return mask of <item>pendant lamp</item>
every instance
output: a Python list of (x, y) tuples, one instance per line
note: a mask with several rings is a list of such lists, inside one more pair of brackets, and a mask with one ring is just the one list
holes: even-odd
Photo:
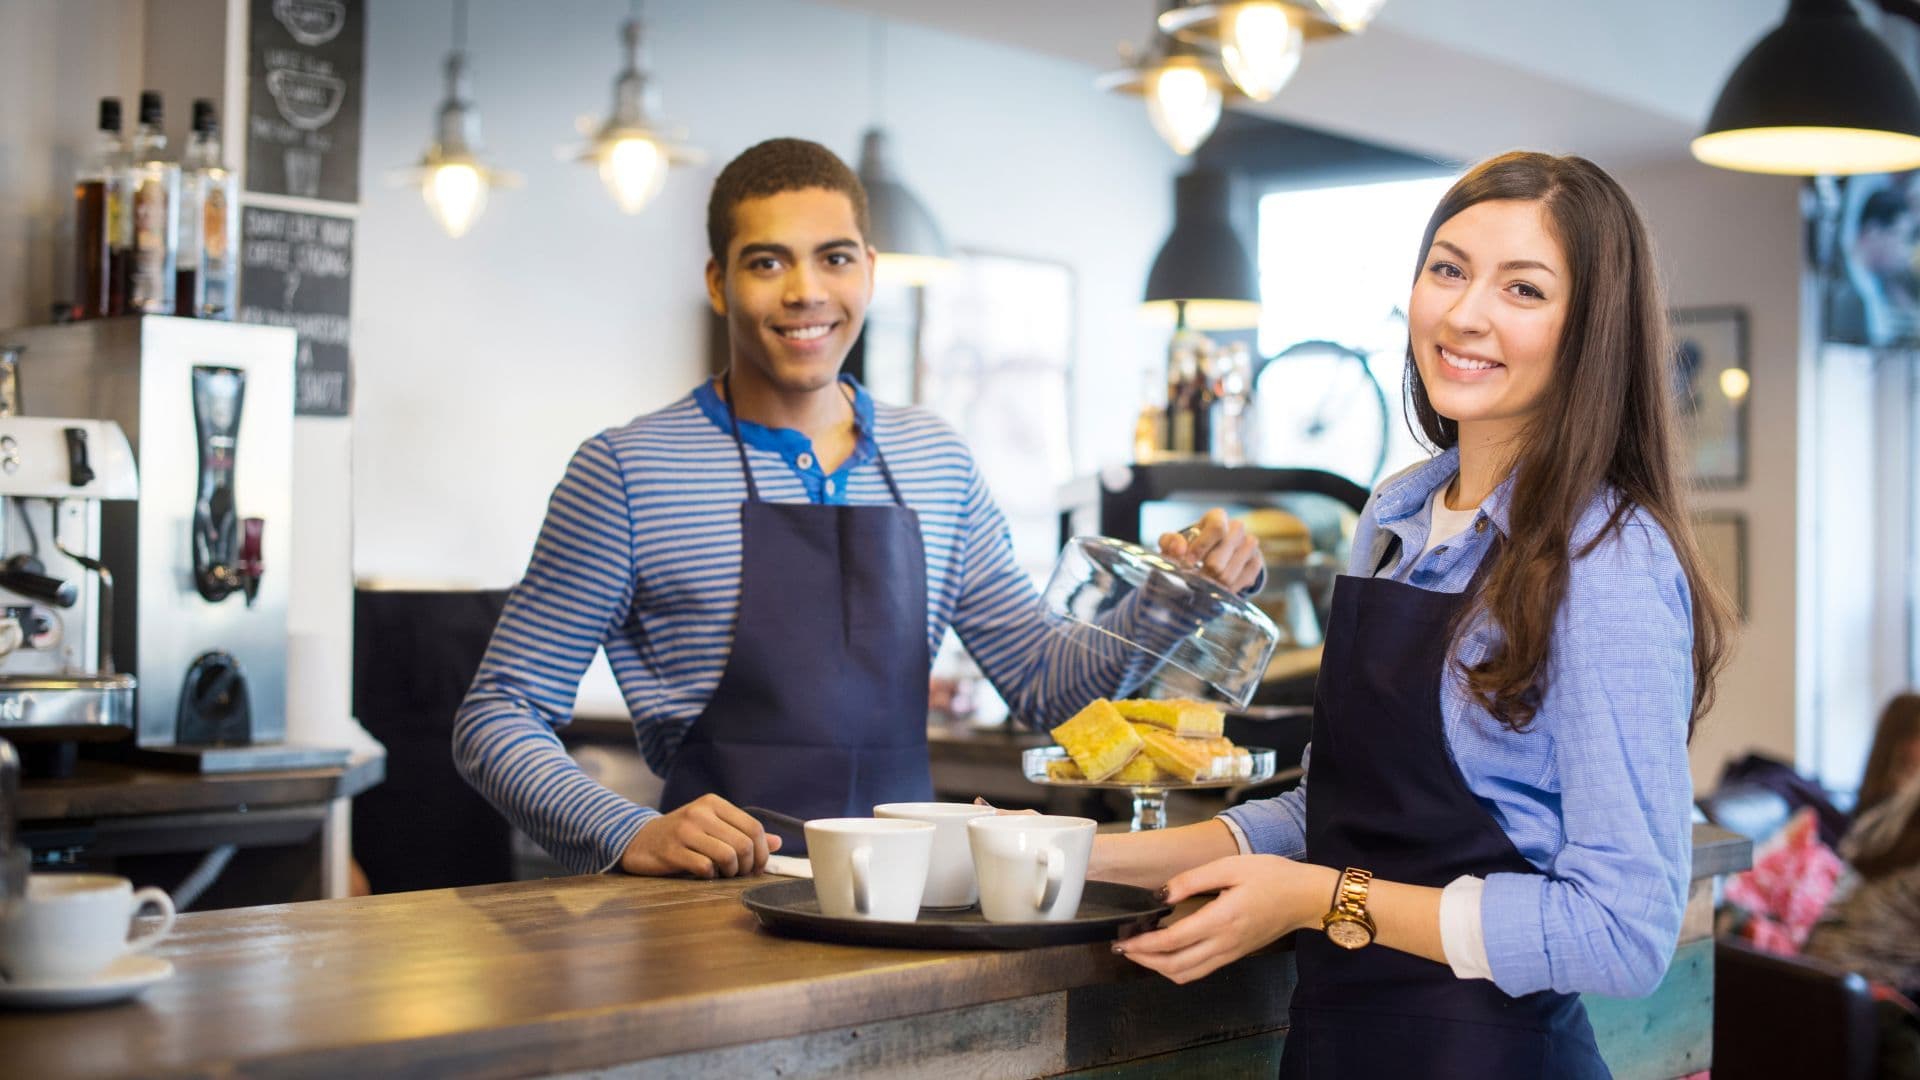
[(456, 239), (466, 234), (485, 208), (490, 189), (519, 187), (522, 181), (518, 174), (488, 166), (481, 157), (480, 116), (471, 101), (465, 46), (465, 0), (453, 0), (453, 46), (445, 62), (446, 95), (437, 112), (436, 137), (416, 165), (399, 171), (393, 179), (402, 184), (418, 185), (431, 214), (448, 236)]
[(1256, 101), (1268, 101), (1293, 77), (1299, 66), (1305, 39), (1340, 32), (1314, 5), (1272, 0), (1232, 0), (1216, 3), (1192, 3), (1170, 7), (1161, 12), (1156, 23), (1161, 31), (1183, 41), (1218, 49), (1225, 70), (1241, 93)]
[[(900, 177), (894, 165), (889, 138), (879, 122), (864, 132), (857, 173), (868, 200), (869, 231), (867, 239), (877, 254), (875, 274), (879, 284), (922, 286), (948, 272), (954, 264), (945, 237), (931, 213)], [(875, 20), (871, 42), (871, 81), (876, 117), (881, 112), (884, 99), (884, 23)]]
[(606, 120), (595, 127), (587, 120), (591, 141), (572, 155), (576, 161), (596, 166), (607, 190), (623, 214), (636, 215), (663, 189), (670, 167), (704, 163), (704, 153), (683, 143), (684, 133), (666, 131), (654, 118), (659, 106), (659, 93), (650, 83), (646, 69), (639, 0), (634, 0), (631, 17), (620, 27), (626, 62), (615, 81), (613, 110)]
[[(1784, 21), (1755, 45), (1726, 81), (1703, 133), (1690, 144), (1693, 155), (1705, 164), (1733, 170), (1784, 175), (1836, 175), (1893, 172), (1920, 167), (1920, 97), (1909, 74), (1882, 38), (1863, 21), (1850, 0), (1790, 0)], [(1920, 8), (1882, 0), (1884, 8), (1920, 13)]]
[[(1153, 128), (1181, 156), (1191, 155), (1214, 132), (1228, 93), (1235, 92), (1232, 81), (1215, 54), (1194, 43), (1168, 35), (1156, 23), (1153, 40), (1136, 60), (1123, 45), (1126, 67), (1097, 76), (1095, 86), (1101, 90), (1144, 96)], [(1161, 18), (1181, 9), (1179, 0), (1162, 0)]]
[(1175, 207), (1173, 227), (1152, 265), (1145, 289), (1145, 311), (1182, 329), (1211, 330), (1241, 329), (1258, 326), (1261, 306), (1258, 275), (1247, 250), (1231, 222), (1229, 210), (1230, 178), (1222, 172), (1197, 168), (1175, 178)]

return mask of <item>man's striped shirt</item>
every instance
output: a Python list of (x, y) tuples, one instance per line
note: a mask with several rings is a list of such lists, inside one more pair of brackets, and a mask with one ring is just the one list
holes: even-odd
[[(604, 646), (649, 767), (664, 776), (683, 738), (718, 686), (732, 643), (741, 588), (740, 512), (746, 488), (725, 405), (708, 383), (669, 407), (592, 437), (578, 449), (555, 491), (526, 573), (510, 595), (480, 670), (456, 720), (452, 747), (459, 770), (498, 809), (566, 866), (581, 873), (611, 869), (642, 824), (658, 813), (615, 794), (588, 777), (565, 752), (554, 730), (568, 722), (580, 679), (597, 649)], [(968, 451), (954, 430), (923, 409), (878, 405), (848, 378), (861, 435), (851, 456), (834, 474), (823, 473), (804, 434), (743, 421), (738, 426), (761, 498), (769, 502), (871, 505), (893, 502), (874, 453), (877, 441), (905, 501), (918, 514), (926, 555), (929, 656), (951, 626), (995, 687), (1030, 722), (1057, 720), (1100, 691), (1096, 656), (1064, 647), (1056, 664), (1039, 661), (1048, 636), (1032, 583), (1016, 564), (1007, 527)], [(836, 672), (794, 672), (794, 677), (835, 678)]]

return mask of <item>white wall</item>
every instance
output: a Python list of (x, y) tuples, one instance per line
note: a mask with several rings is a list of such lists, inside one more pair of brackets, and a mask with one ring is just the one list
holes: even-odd
[(1740, 306), (1748, 311), (1750, 363), (1748, 482), (1738, 490), (1701, 492), (1696, 501), (1700, 509), (1737, 510), (1747, 515), (1749, 620), (1742, 626), (1736, 654), (1719, 685), (1716, 707), (1697, 727), (1691, 753), (1696, 789), (1709, 789), (1726, 760), (1753, 750), (1791, 762), (1796, 756), (1796, 703), (1803, 678), (1795, 651), (1797, 559), (1796, 514), (1801, 501), (1798, 449), (1802, 376), (1801, 245), (1798, 181), (1714, 170), (1691, 161), (1618, 173), (1649, 222), (1673, 307)]
[(386, 171), (416, 159), (428, 140), (450, 28), (443, 4), (378, 3), (370, 21), (362, 200), (356, 282), (356, 570), (362, 578), (500, 586), (517, 581), (566, 458), (587, 435), (678, 399), (703, 375), (705, 361), (704, 210), (711, 181), (725, 161), (755, 141), (782, 134), (817, 139), (853, 161), (861, 131), (882, 107), (901, 173), (937, 217), (953, 245), (1060, 260), (1074, 266), (1078, 291), (1078, 466), (1127, 454), (1140, 371), (1162, 354), (1165, 339), (1134, 316), (1146, 270), (1169, 225), (1174, 156), (1154, 137), (1137, 102), (1094, 91), (1089, 68), (908, 26), (890, 26), (885, 36), (885, 105), (877, 107), (870, 86), (872, 19), (790, 0), (667, 0), (646, 6), (653, 69), (668, 121), (685, 126), (710, 163), (674, 174), (657, 202), (636, 218), (618, 214), (590, 168), (556, 160), (555, 147), (576, 140), (574, 118), (607, 109), (627, 4), (605, 0), (528, 5), (481, 0), (469, 13), (474, 92), (494, 161), (527, 174), (526, 189), (496, 194), (471, 234), (456, 242), (438, 233), (414, 190), (387, 185)]

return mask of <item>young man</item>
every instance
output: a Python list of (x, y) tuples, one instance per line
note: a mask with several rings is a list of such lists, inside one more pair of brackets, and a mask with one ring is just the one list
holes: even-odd
[[(454, 728), (454, 757), (464, 776), (513, 822), (574, 871), (729, 876), (757, 871), (782, 843), (739, 807), (758, 805), (803, 818), (868, 814), (874, 803), (931, 799), (925, 729), (930, 653), (951, 625), (998, 689), (1033, 720), (1059, 720), (1093, 694), (1045, 675), (1042, 618), (1032, 584), (1014, 562), (1006, 527), (964, 445), (948, 427), (923, 410), (878, 406), (840, 368), (861, 327), (874, 282), (864, 192), (854, 174), (827, 149), (800, 139), (775, 139), (745, 150), (717, 178), (709, 205), (708, 296), (729, 327), (730, 368), (669, 407), (587, 440), (560, 480), (525, 577), (512, 593)], [(564, 752), (553, 730), (567, 721), (580, 676), (603, 644), (634, 720), (641, 753), (666, 782), (659, 810), (639, 806), (594, 783)], [(1260, 563), (1254, 542), (1216, 511), (1186, 535), (1162, 538), (1167, 553), (1200, 561), (1221, 581), (1239, 589), (1257, 579)]]

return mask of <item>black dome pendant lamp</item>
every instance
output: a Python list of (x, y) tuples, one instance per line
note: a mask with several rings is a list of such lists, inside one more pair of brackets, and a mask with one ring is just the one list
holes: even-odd
[[(1838, 175), (1900, 171), (1920, 167), (1920, 97), (1909, 74), (1884, 40), (1861, 19), (1851, 0), (1790, 0), (1785, 19), (1748, 52), (1724, 85), (1703, 133), (1691, 143), (1692, 154), (1705, 164), (1740, 171), (1786, 175)], [(1920, 4), (1912, 0), (1875, 0), (1882, 10), (1920, 22)]]

